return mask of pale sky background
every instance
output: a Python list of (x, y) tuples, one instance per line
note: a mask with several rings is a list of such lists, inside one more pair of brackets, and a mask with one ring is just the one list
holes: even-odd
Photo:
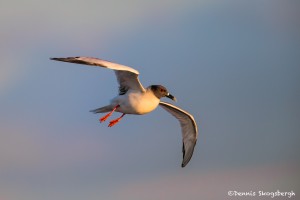
[[(230, 199), (272, 199), (268, 197), (228, 197), (228, 191), (257, 192), (261, 190), (271, 192), (279, 190), (283, 192), (294, 191), (297, 199), (300, 195), (300, 144), (300, 5), (299, 1), (207, 1), (94, 1), (90, 0), (84, 1), (34, 1), (1, 0), (0, 6), (0, 200), (79, 200), (83, 199), (128, 200), (178, 200), (187, 199), (192, 200), (207, 199), (211, 200)], [(50, 61), (49, 57), (80, 56), (98, 57), (133, 67), (140, 72), (140, 80), (146, 86), (153, 84), (163, 84), (178, 100), (177, 105), (193, 114), (199, 126), (199, 139), (192, 159), (186, 168), (181, 169), (181, 135), (178, 122), (170, 115), (160, 108), (145, 116), (126, 116), (119, 124), (112, 128), (98, 122), (100, 115), (95, 115), (87, 111), (107, 104), (117, 93), (117, 84), (113, 72), (109, 70)]]

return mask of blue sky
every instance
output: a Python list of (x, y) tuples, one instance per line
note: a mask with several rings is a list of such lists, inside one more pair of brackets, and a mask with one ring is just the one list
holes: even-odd
[[(4, 0), (0, 8), (0, 100), (0, 200), (59, 199), (184, 199), (226, 199), (228, 190), (247, 191), (274, 191), (278, 190), (299, 192), (299, 169), (300, 69), (300, 44), (299, 3), (290, 1), (126, 1), (117, 2), (93, 1), (50, 1), (38, 2), (31, 0), (24, 2)], [(98, 57), (133, 67), (140, 72), (140, 80), (146, 86), (153, 84), (163, 84), (178, 100), (177, 105), (193, 114), (199, 126), (199, 139), (192, 159), (186, 168), (181, 169), (181, 137), (179, 124), (174, 118), (160, 108), (145, 116), (126, 116), (119, 124), (112, 128), (98, 122), (99, 116), (87, 111), (107, 104), (117, 93), (117, 84), (112, 71), (98, 68), (49, 61), (49, 57), (79, 56), (77, 55)], [(251, 197), (251, 199), (262, 199), (262, 197)]]

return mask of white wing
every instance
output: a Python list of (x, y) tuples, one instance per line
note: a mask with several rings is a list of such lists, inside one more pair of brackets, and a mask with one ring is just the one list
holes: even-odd
[(145, 90), (143, 86), (141, 84), (138, 78), (139, 72), (136, 70), (127, 66), (122, 65), (115, 63), (103, 60), (97, 58), (87, 57), (69, 57), (65, 58), (51, 58), (49, 59), (58, 61), (67, 62), (94, 66), (98, 66), (114, 70), (119, 84), (120, 85), (119, 90), (119, 94), (124, 94), (130, 89), (136, 90), (144, 92)]
[(193, 154), (194, 148), (196, 144), (198, 134), (197, 125), (192, 115), (185, 111), (171, 104), (164, 102), (160, 102), (160, 106), (163, 108), (179, 120), (182, 132), (183, 141), (183, 145), (182, 149), (183, 155), (182, 167), (185, 167), (190, 160)]

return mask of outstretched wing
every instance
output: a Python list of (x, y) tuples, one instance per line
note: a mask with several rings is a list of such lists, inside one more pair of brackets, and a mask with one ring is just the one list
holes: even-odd
[(164, 102), (160, 102), (159, 105), (179, 120), (182, 132), (183, 141), (183, 145), (182, 149), (183, 155), (182, 167), (185, 167), (190, 160), (193, 154), (194, 148), (196, 144), (198, 134), (197, 125), (192, 115), (185, 111), (171, 104)]
[(127, 66), (126, 66), (111, 62), (96, 58), (88, 57), (69, 57), (65, 58), (51, 58), (49, 59), (58, 61), (67, 62), (94, 66), (98, 66), (114, 70), (119, 84), (119, 94), (121, 95), (126, 93), (129, 89), (136, 90), (144, 92), (145, 90), (143, 86), (141, 84), (138, 78), (139, 72), (136, 70)]

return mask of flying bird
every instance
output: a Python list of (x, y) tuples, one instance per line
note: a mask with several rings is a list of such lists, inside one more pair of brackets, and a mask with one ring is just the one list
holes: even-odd
[(181, 127), (183, 146), (182, 145), (183, 159), (181, 166), (185, 167), (192, 157), (195, 145), (196, 145), (198, 133), (197, 125), (193, 116), (186, 111), (171, 104), (166, 102), (160, 101), (161, 98), (166, 97), (176, 101), (175, 97), (169, 93), (165, 87), (161, 85), (151, 85), (146, 88), (143, 87), (138, 78), (139, 72), (133, 68), (97, 58), (87, 57), (69, 57), (65, 58), (49, 58), (52, 60), (95, 66), (97, 66), (114, 70), (119, 86), (119, 94), (109, 102), (111, 104), (90, 111), (94, 113), (109, 113), (99, 119), (100, 122), (105, 122), (115, 111), (123, 114), (121, 116), (109, 122), (109, 128), (115, 125), (127, 114), (143, 115), (150, 112), (157, 108), (159, 105), (176, 118), (179, 122)]

